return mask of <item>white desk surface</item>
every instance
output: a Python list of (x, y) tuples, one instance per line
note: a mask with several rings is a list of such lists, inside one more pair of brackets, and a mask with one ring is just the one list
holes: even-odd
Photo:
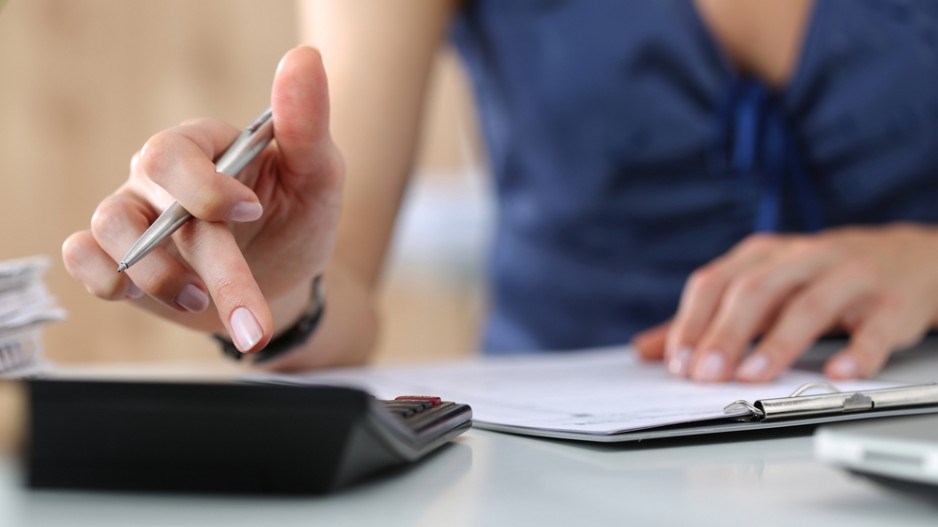
[[(110, 525), (147, 526), (223, 525), (229, 527), (253, 525), (300, 526), (480, 526), (699, 525), (818, 526), (834, 527), (938, 525), (938, 500), (928, 503), (882, 489), (872, 483), (814, 461), (810, 432), (729, 437), (606, 446), (538, 439), (472, 430), (432, 457), (406, 471), (323, 497), (301, 498), (236, 497), (27, 490), (21, 484), (22, 472), (14, 459), (0, 457), (0, 527), (69, 525), (74, 527)], [(906, 382), (938, 381), (938, 352), (918, 351), (895, 357), (883, 377)]]

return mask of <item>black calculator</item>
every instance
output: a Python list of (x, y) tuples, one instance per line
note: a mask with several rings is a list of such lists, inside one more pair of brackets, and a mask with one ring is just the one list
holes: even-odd
[(28, 484), (35, 488), (69, 488), (188, 492), (321, 494), (422, 459), (471, 427), (471, 407), (425, 395), (404, 395), (393, 400), (379, 400), (359, 389), (330, 386), (307, 386), (229, 382), (135, 382), (77, 379), (41, 379), (28, 381), (29, 403)]

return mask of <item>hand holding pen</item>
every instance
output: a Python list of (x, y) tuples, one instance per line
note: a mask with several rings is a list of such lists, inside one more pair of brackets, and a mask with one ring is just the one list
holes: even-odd
[[(238, 137), (215, 164), (217, 172), (236, 177), (269, 143), (273, 138), (273, 124), (272, 111), (269, 107), (257, 117)], [(131, 247), (118, 265), (117, 272), (123, 272), (163, 243), (177, 230), (193, 217), (177, 200), (163, 211), (157, 219)], [(247, 202), (238, 205), (228, 214), (227, 219), (235, 219), (242, 217), (248, 221), (259, 218), (262, 213), (262, 209), (259, 204)]]
[[(331, 256), (338, 219), (342, 173), (340, 156), (329, 134), (327, 86), (319, 54), (308, 48), (295, 48), (284, 57), (275, 75), (271, 98), (271, 114), (263, 115), (243, 132), (223, 123), (208, 119), (189, 121), (153, 136), (133, 159), (129, 180), (99, 205), (92, 218), (91, 229), (74, 233), (62, 247), (67, 270), (96, 296), (111, 300), (127, 300), (194, 329), (228, 335), (239, 349), (248, 353), (262, 348), (275, 331), (271, 306), (304, 305), (312, 278), (322, 273)], [(272, 128), (276, 141), (266, 146)], [(123, 260), (125, 272), (114, 272)], [(218, 317), (208, 308), (214, 303)]]

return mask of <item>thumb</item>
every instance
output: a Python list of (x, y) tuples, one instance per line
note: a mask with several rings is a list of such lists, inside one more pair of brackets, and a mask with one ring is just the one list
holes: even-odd
[(329, 102), (327, 81), (320, 54), (314, 47), (300, 46), (290, 50), (280, 61), (274, 77), (271, 98), (274, 126), (274, 135), (282, 157), (282, 164), (286, 171), (283, 175), (287, 180), (295, 178), (308, 182), (310, 173), (316, 172), (332, 145), (329, 130)]

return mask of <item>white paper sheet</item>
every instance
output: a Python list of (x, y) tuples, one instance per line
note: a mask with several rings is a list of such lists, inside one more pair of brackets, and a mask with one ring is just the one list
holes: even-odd
[[(803, 384), (826, 381), (821, 374), (793, 371), (770, 384), (701, 384), (673, 378), (660, 363), (647, 363), (637, 359), (629, 347), (598, 350), (484, 359), (438, 365), (383, 368), (344, 369), (301, 375), (262, 375), (249, 377), (253, 381), (343, 385), (360, 387), (383, 399), (410, 394), (434, 395), (471, 405), (476, 425), (604, 435), (725, 417), (723, 407), (737, 400), (754, 400), (787, 396)], [(849, 391), (887, 387), (895, 384), (870, 381), (837, 383), (840, 390)]]
[(45, 366), (42, 356), (41, 327), (47, 322), (65, 319), (65, 313), (57, 304), (55, 299), (48, 291), (42, 280), (42, 274), (49, 266), (49, 259), (43, 256), (33, 257), (0, 262), (0, 378), (15, 378), (33, 375)]

